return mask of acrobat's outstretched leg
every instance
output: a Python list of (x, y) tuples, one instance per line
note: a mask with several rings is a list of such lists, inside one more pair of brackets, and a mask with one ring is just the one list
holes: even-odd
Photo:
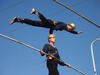
[(48, 23), (48, 19), (46, 19), (46, 17), (44, 15), (37, 11), (33, 8), (32, 7), (32, 12), (31, 10), (30, 14), (34, 14), (38, 16), (43, 23)]
[(14, 17), (10, 23), (10, 24), (17, 23), (15, 22), (19, 23), (23, 23), (34, 26), (41, 27), (45, 27), (41, 21), (38, 21), (27, 19), (18, 18)]

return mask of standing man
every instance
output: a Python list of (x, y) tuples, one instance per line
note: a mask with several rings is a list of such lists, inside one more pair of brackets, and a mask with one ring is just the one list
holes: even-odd
[(75, 24), (67, 24), (63, 22), (55, 21), (48, 19), (45, 17), (39, 12), (34, 9), (31, 9), (33, 10), (29, 13), (37, 15), (40, 19), (42, 21), (39, 21), (27, 19), (18, 18), (14, 17), (10, 23), (11, 24), (16, 23), (14, 22), (21, 23), (26, 23), (26, 24), (38, 27), (49, 28), (50, 29), (49, 34), (53, 34), (53, 30), (57, 30), (55, 31), (60, 30), (60, 31), (64, 30), (74, 34), (79, 34), (83, 32), (76, 32), (75, 29)]
[[(54, 44), (55, 44), (56, 41), (56, 36), (54, 34), (51, 34), (49, 35), (48, 40), (49, 41), (49, 44), (45, 44), (41, 52), (40, 52), (42, 56), (44, 56), (46, 52), (48, 54), (46, 56), (47, 57), (47, 68), (48, 68), (49, 74), (48, 75), (59, 75), (59, 73), (57, 67), (58, 67), (58, 64), (62, 65), (62, 66), (65, 66), (66, 64), (63, 61), (59, 61), (57, 59), (59, 59), (60, 60), (60, 57), (58, 52), (58, 49), (55, 46)], [(69, 68), (71, 68), (71, 65), (70, 64), (67, 65)], [(54, 58), (51, 55), (55, 56), (56, 58)], [(56, 59), (56, 58), (58, 58)]]

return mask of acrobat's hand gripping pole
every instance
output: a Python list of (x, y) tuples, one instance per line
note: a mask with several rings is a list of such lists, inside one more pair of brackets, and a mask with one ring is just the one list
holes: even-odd
[[(32, 49), (36, 51), (41, 52), (41, 51), (31, 46), (24, 43), (20, 42), (19, 41), (9, 37), (2, 34), (0, 34), (1, 37), (8, 39), (15, 42), (25, 46)], [(73, 69), (83, 75), (86, 75), (75, 68), (71, 67)], [(59, 61), (62, 62), (61, 60), (52, 55), (50, 56), (53, 58), (54, 58)], [(49, 55), (47, 53), (44, 54)], [(68, 64), (65, 65), (68, 66)]]
[(81, 15), (72, 9), (67, 6), (66, 6), (58, 1), (57, 0), (53, 0), (53, 1), (67, 9), (76, 14), (90, 23), (99, 28), (100, 28), (100, 25), (98, 25), (91, 21), (87, 18), (86, 17)]

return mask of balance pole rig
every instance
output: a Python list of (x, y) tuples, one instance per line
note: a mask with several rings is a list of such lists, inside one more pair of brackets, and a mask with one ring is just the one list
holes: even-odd
[(68, 7), (70, 6), (65, 6), (65, 5), (56, 0), (53, 0), (53, 1), (67, 9), (79, 16), (87, 21), (97, 27), (100, 28), (100, 25), (98, 25), (93, 22), (84, 16), (81, 15), (72, 9)]
[[(17, 43), (25, 46), (34, 50), (38, 52), (42, 52), (41, 51), (31, 46), (24, 43), (20, 42), (19, 41), (9, 37), (2, 34), (0, 34), (0, 36), (9, 40), (13, 41)], [(83, 75), (85, 75), (85, 73), (81, 72), (77, 69), (71, 66), (72, 69), (78, 72)], [(62, 62), (63, 62), (63, 61), (59, 59), (52, 55), (49, 56), (53, 58), (54, 58), (59, 61)], [(68, 68), (68, 63), (67, 65), (64, 61), (64, 63)], [(44, 54), (49, 55), (47, 53)]]

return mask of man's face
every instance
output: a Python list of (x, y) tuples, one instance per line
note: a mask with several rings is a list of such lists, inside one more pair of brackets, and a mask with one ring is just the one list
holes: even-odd
[(49, 41), (55, 43), (56, 42), (56, 38), (54, 37), (53, 37), (49, 39)]
[(67, 25), (66, 28), (66, 30), (71, 31), (69, 30), (73, 30), (73, 28), (69, 25)]

